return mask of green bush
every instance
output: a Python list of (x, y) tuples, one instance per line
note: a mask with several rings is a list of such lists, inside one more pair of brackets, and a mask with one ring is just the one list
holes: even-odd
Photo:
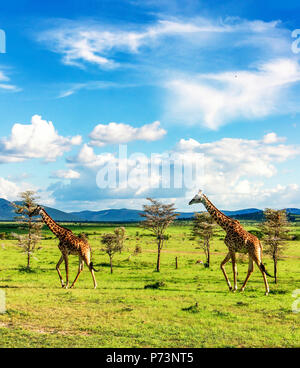
[(250, 233), (255, 236), (259, 239), (262, 239), (263, 238), (263, 234), (262, 231), (254, 229), (253, 230), (249, 230), (249, 234)]

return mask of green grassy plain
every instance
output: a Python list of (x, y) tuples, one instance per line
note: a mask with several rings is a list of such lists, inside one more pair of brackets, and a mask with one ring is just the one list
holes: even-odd
[[(76, 233), (84, 231), (89, 234), (89, 241), (93, 250), (93, 260), (97, 273), (98, 288), (94, 291), (91, 276), (86, 267), (73, 290), (61, 289), (55, 266), (60, 256), (56, 238), (45, 228), (41, 248), (33, 258), (31, 272), (25, 271), (26, 258), (14, 240), (0, 240), (0, 290), (5, 290), (7, 313), (0, 315), (0, 347), (153, 347), (158, 348), (187, 347), (300, 347), (300, 314), (292, 313), (292, 292), (300, 287), (300, 241), (290, 241), (284, 259), (279, 262), (279, 281), (278, 286), (269, 278), (271, 293), (265, 297), (262, 276), (256, 267), (244, 293), (233, 293), (229, 292), (219, 265), (228, 250), (223, 242), (224, 233), (220, 229), (212, 244), (211, 268), (207, 269), (195, 261), (204, 259), (203, 253), (196, 241), (190, 239), (190, 226), (184, 222), (168, 228), (170, 237), (162, 254), (160, 273), (155, 272), (156, 254), (154, 239), (144, 230), (135, 225), (125, 225), (128, 237), (124, 252), (114, 257), (114, 272), (111, 276), (107, 255), (100, 251), (100, 234), (112, 230), (116, 225), (106, 226), (98, 224), (66, 225)], [(240, 256), (238, 266), (238, 281), (240, 287), (244, 280), (248, 266), (247, 258)], [(70, 278), (72, 282), (77, 272), (78, 258), (70, 255)], [(0, 233), (15, 230), (13, 224), (1, 223)], [(264, 262), (269, 272), (273, 273), (271, 259), (264, 255)], [(165, 282), (160, 289), (143, 288), (158, 281)], [(142, 246), (142, 253), (137, 255), (132, 254), (136, 245)], [(291, 228), (294, 234), (300, 234), (300, 224)], [(232, 281), (231, 263), (227, 263), (227, 271)], [(175, 269), (175, 256), (178, 256), (179, 269)], [(247, 224), (247, 229), (255, 229), (255, 223)]]

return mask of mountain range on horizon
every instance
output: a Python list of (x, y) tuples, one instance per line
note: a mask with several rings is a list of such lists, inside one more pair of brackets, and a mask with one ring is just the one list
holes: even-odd
[[(46, 206), (43, 207), (55, 221), (72, 222), (134, 222), (141, 221), (140, 213), (144, 211), (141, 210), (129, 209), (124, 208), (120, 209), (110, 209), (98, 211), (88, 211), (90, 210), (75, 212), (66, 212)], [(263, 211), (256, 208), (247, 208), (249, 209), (244, 209), (232, 211), (222, 211), (225, 215), (239, 219), (254, 219), (258, 220), (263, 218)], [(13, 221), (16, 215), (11, 202), (0, 198), (0, 221)], [(179, 214), (178, 219), (191, 219), (196, 211), (194, 212), (178, 212)], [(300, 215), (300, 209), (294, 208), (287, 208), (286, 211), (291, 214)]]

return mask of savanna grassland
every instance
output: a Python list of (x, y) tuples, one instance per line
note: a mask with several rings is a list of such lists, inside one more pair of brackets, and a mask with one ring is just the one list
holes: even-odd
[[(5, 291), (7, 312), (0, 316), (0, 347), (154, 347), (158, 348), (185, 347), (300, 347), (300, 314), (292, 313), (293, 291), (300, 288), (300, 240), (290, 241), (284, 257), (279, 263), (279, 282), (277, 286), (269, 277), (271, 293), (265, 297), (262, 276), (256, 267), (243, 294), (229, 292), (219, 265), (225, 256), (227, 249), (223, 242), (224, 232), (220, 229), (211, 246), (211, 268), (206, 268), (196, 260), (205, 261), (203, 252), (196, 241), (191, 239), (191, 232), (189, 223), (178, 223), (168, 229), (169, 239), (162, 254), (160, 273), (155, 272), (156, 254), (155, 239), (137, 225), (125, 225), (128, 238), (123, 252), (114, 257), (114, 273), (110, 275), (109, 258), (101, 251), (100, 234), (113, 230), (116, 225), (106, 226), (98, 224), (66, 225), (76, 233), (86, 232), (93, 250), (93, 265), (100, 271), (96, 273), (98, 288), (94, 290), (91, 276), (86, 266), (74, 289), (62, 290), (55, 267), (60, 255), (57, 245), (57, 239), (44, 227), (40, 251), (35, 253), (30, 271), (25, 270), (26, 257), (17, 246), (15, 240), (0, 240), (0, 289)], [(249, 260), (244, 256), (238, 256), (238, 281), (240, 287), (246, 275)], [(70, 256), (70, 277), (71, 282), (77, 273), (78, 261), (77, 256)], [(16, 231), (15, 225), (3, 222), (0, 226), (0, 233)], [(264, 255), (264, 262), (268, 271), (273, 274), (272, 260)], [(300, 237), (300, 226), (294, 223), (291, 233)], [(231, 263), (225, 267), (232, 281)], [(135, 255), (134, 250), (137, 245), (142, 248), (142, 253)], [(255, 229), (255, 224), (247, 223), (246, 229)], [(162, 286), (156, 289), (150, 287), (160, 281)], [(175, 269), (175, 256), (178, 256), (178, 269)], [(60, 266), (64, 275), (64, 266)]]

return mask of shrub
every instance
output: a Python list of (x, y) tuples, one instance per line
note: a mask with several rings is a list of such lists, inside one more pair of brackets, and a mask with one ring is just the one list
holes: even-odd
[(144, 286), (144, 289), (158, 289), (165, 286), (166, 284), (162, 281), (160, 281), (152, 284), (148, 284)]
[(262, 239), (263, 238), (263, 234), (262, 231), (254, 229), (253, 230), (249, 230), (248, 232), (255, 236), (259, 239)]

